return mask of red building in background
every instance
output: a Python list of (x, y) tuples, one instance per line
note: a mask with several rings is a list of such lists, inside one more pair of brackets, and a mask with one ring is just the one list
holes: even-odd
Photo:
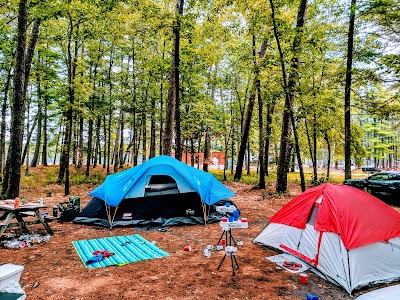
[[(192, 164), (192, 155), (193, 157), (195, 167), (197, 164), (202, 165), (203, 165), (204, 161), (204, 153), (202, 152), (197, 152), (192, 154), (187, 152), (183, 152), (182, 155), (182, 162), (186, 163), (190, 165)], [(223, 166), (225, 162), (225, 153), (223, 152), (211, 152), (208, 164), (210, 165)]]

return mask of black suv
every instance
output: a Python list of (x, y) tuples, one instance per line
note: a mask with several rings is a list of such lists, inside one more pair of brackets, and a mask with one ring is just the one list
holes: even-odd
[(348, 179), (343, 182), (343, 184), (355, 187), (371, 194), (380, 199), (388, 204), (400, 206), (400, 172), (396, 171), (384, 171), (371, 175), (364, 179)]

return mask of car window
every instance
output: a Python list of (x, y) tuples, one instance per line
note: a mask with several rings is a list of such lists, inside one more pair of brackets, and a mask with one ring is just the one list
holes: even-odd
[(389, 178), (389, 174), (375, 174), (373, 175), (372, 175), (368, 178), (371, 180), (388, 180)]

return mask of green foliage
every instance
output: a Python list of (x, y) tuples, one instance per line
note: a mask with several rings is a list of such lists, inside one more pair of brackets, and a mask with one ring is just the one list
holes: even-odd
[(105, 180), (106, 176), (103, 171), (92, 171), (89, 175), (89, 177), (86, 177), (85, 173), (81, 171), (76, 171), (78, 172), (73, 173), (70, 179), (72, 185), (81, 185), (83, 184), (87, 185), (91, 187), (100, 185)]
[[(21, 187), (32, 190), (43, 188), (49, 185), (57, 184), (58, 174), (58, 168), (52, 167), (42, 168), (33, 171), (26, 175), (21, 176)], [(82, 170), (78, 170), (71, 172), (70, 177), (71, 184), (76, 186), (83, 185), (91, 187), (98, 186), (105, 180), (106, 176), (104, 170), (93, 170), (87, 178)], [(49, 188), (48, 193), (52, 194), (54, 192)], [(23, 171), (21, 174), (25, 174)]]

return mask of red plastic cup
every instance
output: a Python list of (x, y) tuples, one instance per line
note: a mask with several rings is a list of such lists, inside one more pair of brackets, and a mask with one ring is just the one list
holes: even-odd
[(189, 245), (190, 246), (185, 246), (184, 249), (184, 251), (191, 251), (191, 246)]
[(302, 284), (306, 284), (307, 282), (308, 275), (304, 273), (300, 273), (300, 281)]
[(247, 222), (247, 218), (242, 218), (239, 220), (243, 223), (246, 223)]
[(226, 217), (224, 217), (220, 220), (223, 222), (228, 222), (228, 218)]
[(221, 240), (221, 245), (224, 246), (226, 246), (226, 240), (224, 239)]

